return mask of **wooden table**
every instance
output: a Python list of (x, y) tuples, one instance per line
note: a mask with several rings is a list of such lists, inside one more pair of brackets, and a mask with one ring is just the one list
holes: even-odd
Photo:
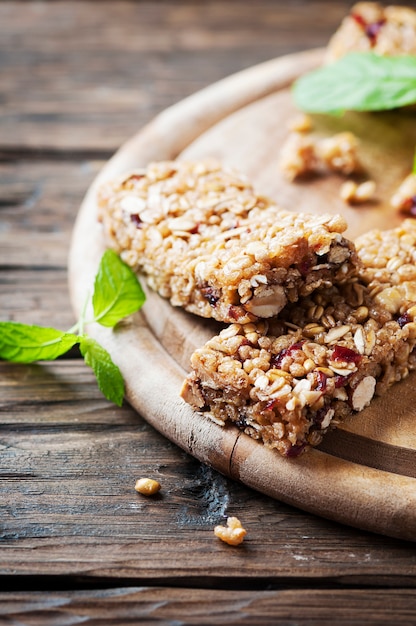
[[(416, 624), (416, 550), (414, 544), (367, 533), (318, 518), (261, 495), (200, 464), (156, 432), (127, 405), (119, 409), (102, 398), (92, 374), (75, 351), (55, 362), (41, 365), (0, 364), (0, 483), (0, 624), (170, 624), (346, 624)], [(1, 2), (0, 7), (0, 302), (1, 318), (68, 329), (74, 322), (67, 289), (67, 259), (72, 227), (82, 198), (97, 172), (116, 149), (161, 110), (201, 88), (236, 71), (283, 54), (324, 45), (350, 6), (350, 2), (251, 0), (164, 0), (157, 2), (94, 2), (61, 0), (56, 2)], [(238, 549), (222, 544), (213, 536), (213, 527), (228, 515), (240, 517), (249, 534)], [(135, 479), (148, 474), (162, 482), (161, 495), (149, 500), (134, 491)]]

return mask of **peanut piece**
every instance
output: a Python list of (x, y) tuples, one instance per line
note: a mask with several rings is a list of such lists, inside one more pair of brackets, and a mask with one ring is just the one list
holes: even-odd
[(161, 486), (159, 482), (153, 479), (149, 478), (142, 478), (137, 480), (135, 487), (135, 490), (143, 495), (147, 496), (156, 494), (161, 488)]

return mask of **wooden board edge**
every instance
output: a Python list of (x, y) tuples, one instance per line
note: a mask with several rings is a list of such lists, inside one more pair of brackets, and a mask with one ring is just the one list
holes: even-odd
[[(160, 344), (144, 322), (140, 323), (136, 323), (115, 333), (94, 324), (88, 331), (109, 350), (125, 377), (128, 401), (148, 422), (169, 439), (203, 462), (261, 492), (313, 513), (360, 528), (404, 539), (415, 540), (416, 526), (414, 515), (416, 496), (414, 479), (388, 474), (379, 470), (370, 470), (371, 480), (362, 467), (315, 450), (295, 461), (285, 459), (246, 436), (233, 427), (224, 429), (195, 413), (178, 396), (184, 372)], [(102, 170), (91, 186), (80, 209), (74, 228), (68, 263), (70, 295), (74, 310), (78, 316), (90, 291), (104, 246), (96, 216), (96, 190), (101, 181), (130, 169), (132, 161), (140, 167), (150, 161), (175, 158), (193, 139), (224, 117), (274, 90), (288, 85), (307, 68), (317, 67), (322, 59), (322, 50), (289, 55), (246, 70), (204, 90), (165, 111), (121, 148)], [(388, 505), (388, 518), (377, 515), (374, 508), (380, 489)], [(160, 378), (164, 381), (166, 400), (160, 401)], [(317, 493), (323, 498), (323, 506), (317, 506)], [(345, 501), (352, 503), (348, 511), (343, 508)], [(182, 132), (184, 124), (190, 124), (187, 133)], [(219, 111), (224, 99), (227, 95), (227, 104)], [(357, 483), (362, 494), (357, 499)], [(340, 484), (336, 476), (343, 476)]]

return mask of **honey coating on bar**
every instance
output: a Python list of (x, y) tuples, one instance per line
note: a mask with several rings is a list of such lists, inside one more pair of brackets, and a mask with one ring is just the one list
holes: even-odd
[(416, 366), (416, 220), (408, 219), (399, 228), (389, 231), (373, 231), (357, 239), (357, 250), (363, 266), (358, 275), (343, 285), (320, 289), (283, 310), (277, 318), (252, 324), (233, 324), (195, 351), (191, 360), (193, 369), (182, 387), (182, 398), (221, 425), (232, 422), (245, 432), (286, 456), (297, 456), (309, 447), (319, 444), (328, 429), (335, 426), (344, 418), (368, 405), (374, 395), (381, 395), (395, 382), (405, 378)]
[(354, 272), (357, 258), (353, 244), (342, 236), (347, 224), (341, 216), (297, 214), (282, 210), (265, 197), (258, 195), (244, 176), (216, 162), (169, 162), (156, 163), (103, 185), (99, 192), (99, 215), (107, 243), (117, 251), (125, 262), (145, 276), (150, 286), (173, 304), (203, 317), (212, 317), (218, 321), (246, 323), (275, 316), (288, 304), (322, 286), (342, 283)]

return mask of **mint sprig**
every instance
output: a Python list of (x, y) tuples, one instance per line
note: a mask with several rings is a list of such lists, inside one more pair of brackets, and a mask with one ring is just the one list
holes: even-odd
[(53, 360), (65, 353), (75, 345), (78, 341), (77, 337), (71, 334), (51, 328), (42, 327), (22, 324), (17, 322), (0, 322), (0, 358), (15, 362), (28, 363), (40, 360)]
[(124, 383), (120, 370), (113, 362), (110, 355), (96, 340), (84, 333), (84, 324), (97, 322), (106, 327), (113, 327), (125, 317), (139, 310), (145, 301), (145, 295), (136, 275), (119, 257), (113, 250), (107, 250), (102, 256), (95, 280), (92, 298), (93, 318), (86, 323), (85, 318), (85, 308), (76, 324), (67, 331), (33, 325), (27, 325), (12, 321), (0, 321), (0, 359), (20, 363), (28, 363), (54, 360), (78, 344), (85, 363), (93, 369), (99, 388), (107, 399), (119, 406), (122, 405), (124, 394)]
[(120, 407), (122, 403), (124, 394), (124, 382), (119, 368), (114, 364), (109, 353), (94, 339), (88, 336), (83, 336), (80, 341), (80, 351), (87, 365), (91, 367), (96, 377), (99, 388), (106, 398)]
[(138, 310), (143, 304), (145, 300), (145, 295), (139, 282), (136, 276), (126, 264), (119, 262), (119, 258), (115, 252), (109, 249), (103, 255), (95, 280), (94, 291), (92, 299), (95, 321), (106, 327), (113, 327), (126, 316)]
[(354, 52), (346, 55), (339, 60), (309, 73), (297, 80), (293, 88), (293, 93), (296, 104), (300, 109), (312, 113), (321, 113), (338, 114), (346, 110), (365, 111), (375, 111), (388, 110), (416, 103), (416, 56), (399, 56), (393, 57), (381, 56), (371, 52)]

